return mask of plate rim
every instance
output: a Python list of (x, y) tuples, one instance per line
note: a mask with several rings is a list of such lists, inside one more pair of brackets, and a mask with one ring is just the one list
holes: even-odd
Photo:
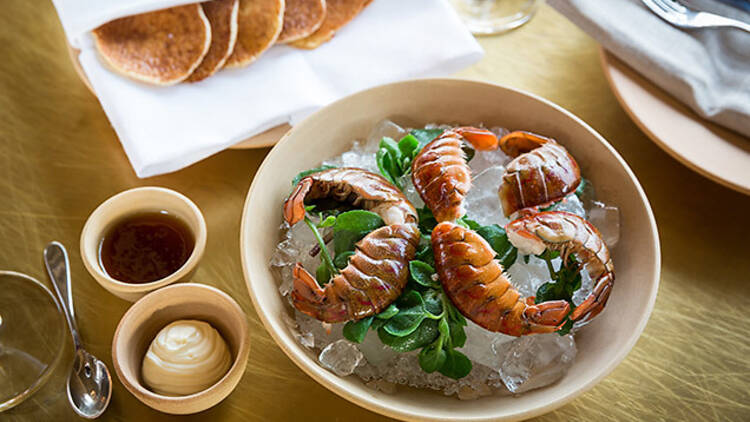
[[(693, 171), (725, 187), (750, 196), (750, 178), (748, 178), (747, 186), (740, 185), (720, 175), (705, 169), (698, 164), (688, 159), (666, 142), (662, 140), (639, 118), (621, 93), (621, 88), (613, 79), (612, 72), (617, 69), (620, 63), (628, 71), (636, 75), (640, 80), (634, 79), (626, 73), (622, 73), (634, 83), (642, 87), (652, 96), (651, 92), (655, 90), (663, 94), (668, 101), (683, 107), (687, 107), (650, 81), (611, 52), (599, 44), (599, 61), (608, 84), (618, 103), (628, 116), (647, 137), (670, 156)], [(698, 116), (695, 112), (687, 108), (687, 111), (693, 115), (694, 120), (702, 124), (711, 122)], [(653, 96), (661, 102), (663, 99)], [(612, 59), (620, 62), (615, 64)], [(723, 127), (721, 129), (731, 130)]]

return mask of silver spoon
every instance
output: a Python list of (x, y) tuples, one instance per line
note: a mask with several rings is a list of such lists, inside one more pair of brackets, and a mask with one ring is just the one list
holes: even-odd
[(71, 372), (68, 377), (67, 390), (68, 399), (74, 410), (79, 416), (90, 419), (98, 418), (106, 409), (110, 401), (112, 390), (111, 376), (105, 364), (85, 350), (82, 346), (75, 317), (72, 297), (68, 255), (63, 245), (57, 242), (52, 242), (44, 249), (44, 259), (47, 270), (64, 312), (71, 331), (75, 348), (75, 356)]

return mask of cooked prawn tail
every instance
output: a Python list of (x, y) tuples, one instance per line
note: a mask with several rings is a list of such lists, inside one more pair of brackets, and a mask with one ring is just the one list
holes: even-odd
[[(293, 285), (292, 296), (295, 303), (306, 303), (310, 305), (314, 304), (318, 306), (324, 301), (324, 291), (311, 274), (303, 267), (301, 263), (296, 263), (293, 269)], [(304, 313), (309, 313), (301, 309)]]
[(510, 156), (515, 157), (506, 167), (498, 193), (505, 215), (510, 217), (520, 210), (527, 209), (526, 215), (538, 211), (540, 207), (546, 207), (564, 198), (576, 190), (581, 180), (580, 169), (575, 160), (564, 147), (553, 139), (529, 132), (521, 131), (516, 131), (503, 136), (499, 142), (500, 149)]
[(348, 319), (348, 310), (341, 302), (337, 303), (331, 303), (326, 296), (324, 288), (320, 286), (312, 275), (303, 267), (301, 263), (297, 263), (293, 270), (293, 288), (291, 295), (295, 308), (304, 313), (314, 318), (325, 321), (332, 322), (344, 321)]
[(553, 331), (557, 330), (559, 326), (570, 312), (570, 306), (567, 301), (561, 300), (557, 300), (553, 301), (548, 301), (527, 307), (524, 314), (527, 319), (538, 326), (551, 327)]
[(459, 127), (454, 129), (454, 132), (461, 136), (465, 140), (475, 149), (487, 151), (497, 149), (499, 140), (495, 134), (489, 130), (473, 127)]
[(493, 133), (485, 129), (470, 127), (459, 127), (446, 130), (422, 148), (412, 162), (412, 180), (415, 188), (438, 222), (452, 221), (465, 214), (464, 199), (471, 186), (471, 171), (467, 163), (463, 147), (466, 141), (478, 150), (490, 150), (497, 149), (498, 137)]
[(285, 202), (283, 212), (285, 221), (290, 225), (293, 225), (302, 220), (305, 215), (305, 207), (304, 200), (313, 185), (313, 178), (304, 178), (299, 182), (290, 196)]
[(311, 174), (301, 179), (284, 204), (284, 218), (291, 226), (305, 217), (305, 200), (310, 201), (327, 198), (377, 213), (384, 221), (386, 225), (406, 223), (416, 223), (418, 219), (416, 210), (401, 191), (383, 177), (379, 175), (359, 168), (343, 167), (325, 170)]
[(591, 294), (575, 309), (571, 315), (571, 319), (576, 322), (588, 322), (600, 313), (604, 308), (611, 292), (614, 282), (614, 277), (612, 273), (606, 273), (599, 279)]
[(588, 322), (603, 310), (613, 287), (615, 278), (614, 267), (608, 250), (598, 230), (591, 224), (581, 217), (567, 212), (555, 211), (548, 211), (519, 218), (507, 224), (505, 228), (509, 240), (521, 253), (538, 255), (549, 249), (559, 252), (563, 262), (568, 262), (569, 255), (575, 255), (580, 262), (579, 269), (587, 268), (595, 284), (590, 294), (570, 314), (570, 319), (579, 324)]
[(529, 152), (549, 142), (555, 142), (551, 139), (531, 132), (521, 131), (515, 131), (507, 134), (500, 138), (498, 142), (500, 148), (507, 154), (512, 157), (517, 157), (522, 154)]

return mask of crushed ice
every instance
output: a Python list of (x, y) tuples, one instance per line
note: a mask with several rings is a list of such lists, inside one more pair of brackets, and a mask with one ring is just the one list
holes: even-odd
[(319, 358), (320, 363), (325, 367), (340, 376), (346, 376), (352, 374), (363, 358), (363, 355), (355, 344), (346, 340), (341, 339), (327, 345), (323, 349), (320, 353)]
[[(398, 353), (381, 343), (375, 331), (369, 331), (362, 344), (355, 344), (343, 339), (341, 324), (325, 324), (295, 310), (293, 318), (285, 315), (285, 320), (302, 346), (319, 351), (320, 364), (340, 376), (356, 374), (371, 388), (391, 394), (396, 393), (398, 385), (436, 390), (463, 400), (470, 400), (493, 394), (515, 394), (546, 386), (561, 378), (575, 359), (577, 351), (573, 335), (546, 334), (526, 336), (518, 338), (488, 331), (469, 321), (466, 328), (467, 342), (461, 350), (474, 363), (470, 375), (456, 381), (438, 373), (426, 374), (419, 366), (416, 352)], [(500, 178), (511, 158), (500, 151), (478, 151), (469, 163), (473, 174), (472, 187), (466, 199), (468, 217), (483, 225), (494, 224), (503, 226), (509, 221), (503, 214), (497, 193)], [(279, 292), (286, 297), (292, 289), (292, 266), (299, 261), (309, 270), (314, 270), (319, 263), (319, 256), (313, 257), (309, 252), (316, 243), (310, 230), (303, 223), (290, 227), (284, 223), (281, 227), (282, 236), (270, 263), (280, 281)], [(594, 187), (587, 183), (581, 200), (573, 194), (552, 209), (571, 212), (586, 218), (599, 229), (610, 249), (619, 241), (619, 209), (594, 200)], [(386, 136), (398, 140), (409, 131), (387, 120), (377, 124), (365, 141), (354, 141), (350, 150), (323, 162), (327, 165), (358, 167), (377, 172), (375, 157), (381, 137)], [(539, 286), (550, 280), (545, 261), (532, 256), (526, 264), (520, 257), (507, 271), (515, 287), (525, 296), (534, 295)], [(582, 271), (582, 286), (573, 297), (574, 304), (580, 304), (593, 288), (587, 272)], [(408, 175), (402, 179), (405, 195), (417, 207), (424, 206)], [(504, 128), (491, 128), (498, 136), (507, 133)], [(428, 125), (427, 128), (447, 128), (447, 125)], [(552, 261), (555, 267), (560, 265), (560, 258)]]

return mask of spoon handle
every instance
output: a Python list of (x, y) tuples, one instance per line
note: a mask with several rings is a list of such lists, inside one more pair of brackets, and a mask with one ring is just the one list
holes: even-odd
[(72, 294), (70, 273), (69, 270), (69, 261), (66, 249), (59, 242), (53, 241), (44, 249), (44, 260), (48, 273), (63, 309), (73, 338), (73, 342), (76, 349), (81, 348), (81, 342), (75, 317)]

